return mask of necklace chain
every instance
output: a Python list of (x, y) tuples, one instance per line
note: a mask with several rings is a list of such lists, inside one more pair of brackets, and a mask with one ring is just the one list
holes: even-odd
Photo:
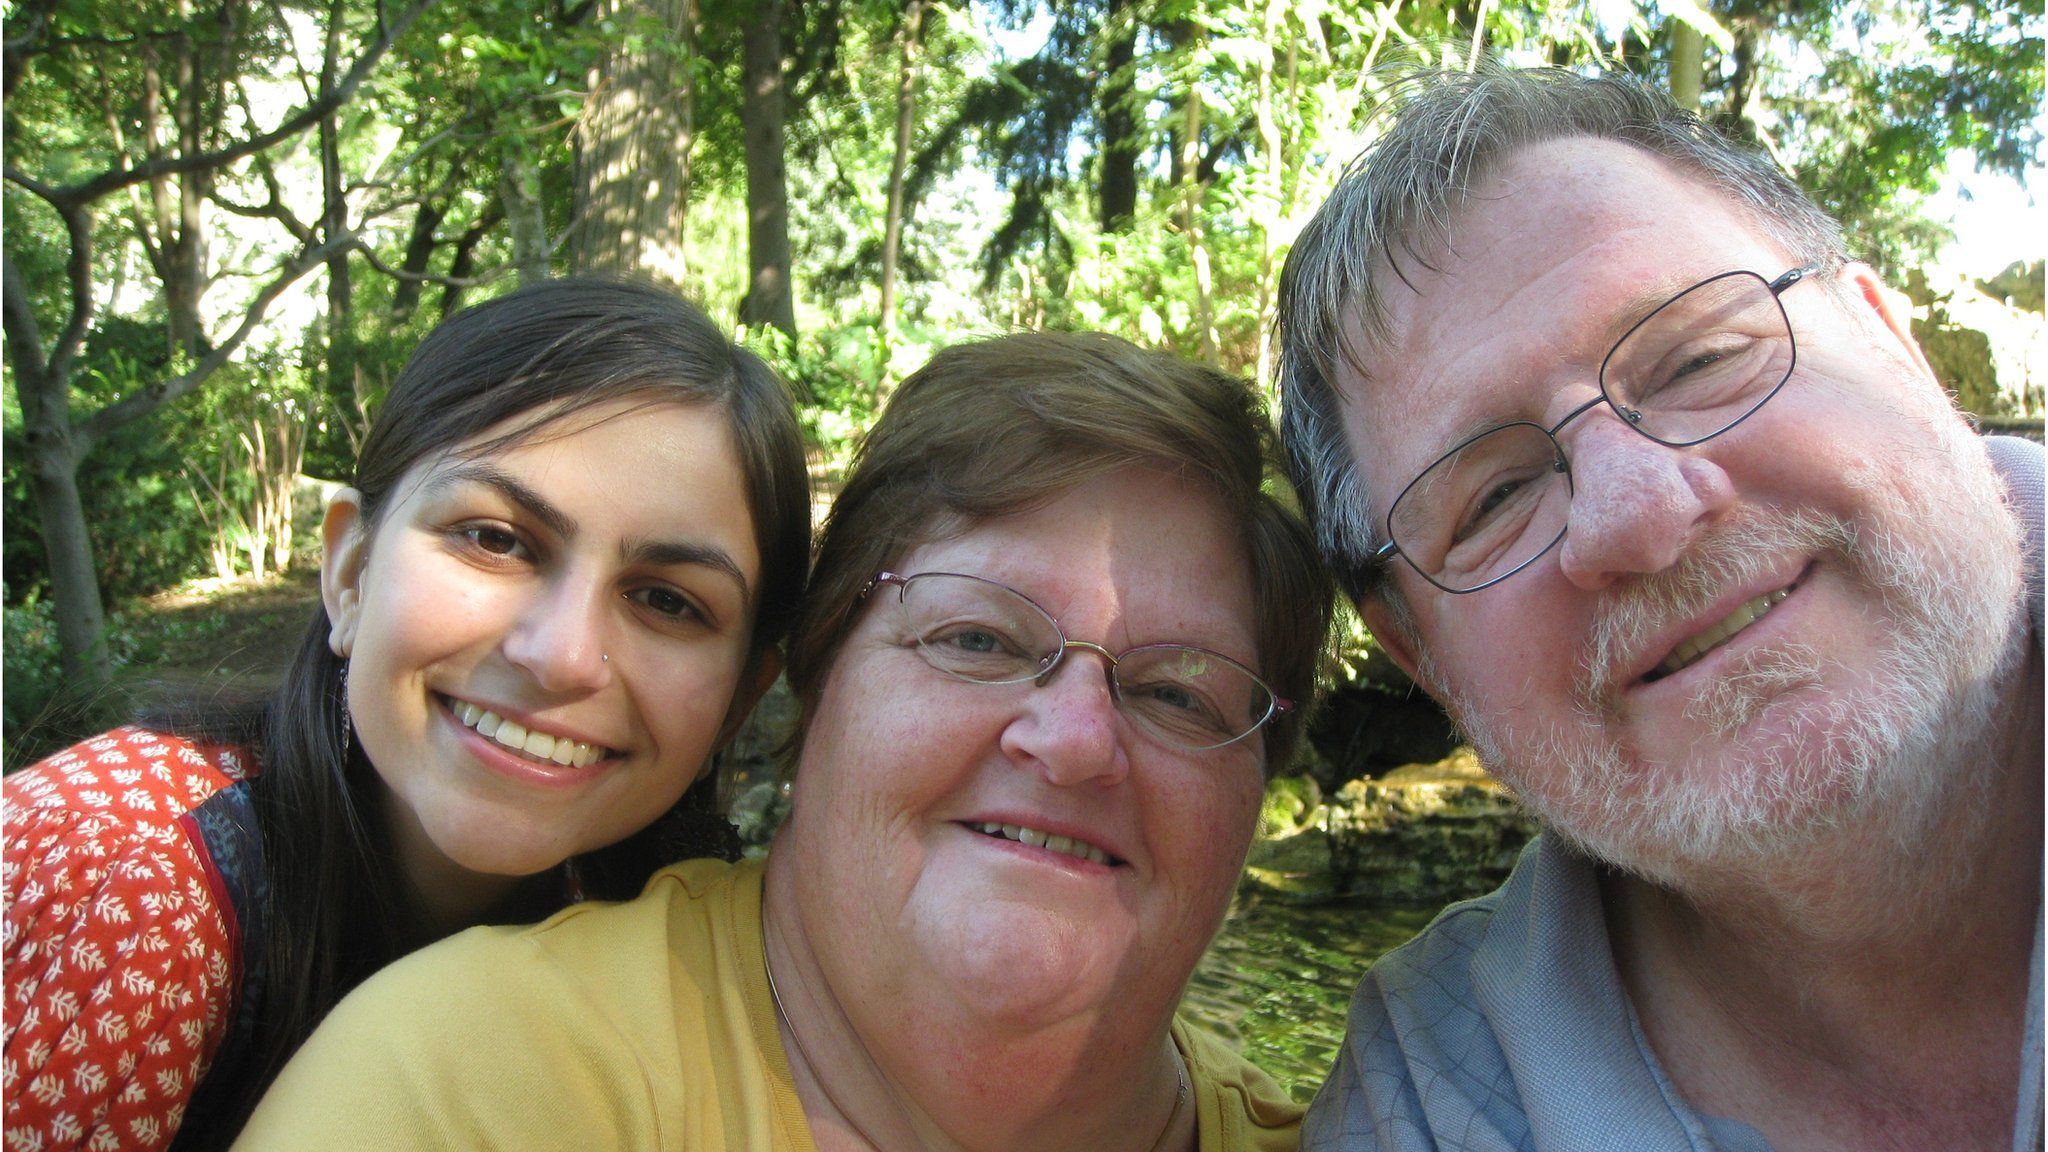
[[(812, 1078), (833, 1108), (864, 1143), (879, 1152), (881, 1145), (866, 1133), (848, 1111), (832, 1095), (815, 1063), (811, 1058), (784, 1007), (777, 988), (771, 965), (767, 962), (764, 936), (764, 971), (776, 1015), (789, 1033), (806, 1065), (812, 1069)], [(1177, 1045), (1173, 1046), (1177, 1086), (1176, 1098), (1161, 1132), (1148, 1152), (1163, 1152), (1190, 1093), (1186, 1065)]]

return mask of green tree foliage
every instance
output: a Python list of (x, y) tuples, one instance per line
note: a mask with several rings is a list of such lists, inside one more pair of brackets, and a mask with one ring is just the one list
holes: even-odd
[[(946, 342), (1018, 326), (1101, 329), (1269, 379), (1269, 333), (1279, 262), (1346, 162), (1371, 138), (1380, 64), (1421, 58), (1459, 68), (1481, 57), (1697, 79), (1702, 115), (1761, 142), (1850, 227), (1859, 248), (1899, 274), (1941, 239), (1920, 206), (1956, 152), (1990, 171), (2019, 174), (2037, 159), (2043, 21), (2037, 0), (1975, 0), (1937, 7), (1892, 0), (1711, 0), (1614, 6), (1585, 0), (816, 0), (496, 0), (399, 8), (357, 0), (261, 7), (242, 0), (20, 0), (5, 11), (5, 260), (10, 284), (6, 571), (10, 605), (47, 596), (51, 568), (29, 492), (30, 343), (61, 369), (74, 423), (171, 383), (181, 397), (116, 430), (74, 461), (100, 583), (116, 601), (206, 570), (204, 519), (185, 476), (215, 473), (232, 449), (233, 414), (288, 386), (309, 415), (308, 472), (342, 479), (369, 415), (419, 336), (455, 307), (533, 275), (569, 270), (598, 222), (579, 191), (622, 51), (658, 65), (687, 129), (669, 131), (681, 193), (669, 218), (648, 217), (693, 296), (735, 327), (761, 263), (748, 238), (761, 157), (748, 161), (747, 30), (777, 6), (792, 324), (748, 335), (798, 382), (821, 458), (838, 461), (894, 382)], [(401, 15), (415, 20), (339, 101), (319, 101)], [(1999, 293), (2039, 302), (2039, 268)], [(46, 195), (126, 172), (85, 199)], [(294, 131), (265, 135), (295, 109), (315, 110)], [(185, 374), (239, 339), (199, 383)]]

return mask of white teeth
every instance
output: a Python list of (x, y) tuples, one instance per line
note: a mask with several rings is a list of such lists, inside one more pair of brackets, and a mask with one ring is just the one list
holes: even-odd
[(1111, 858), (1101, 850), (1084, 842), (1018, 825), (985, 822), (971, 825), (984, 834), (1000, 837), (1100, 864), (1108, 864)]
[(586, 767), (603, 757), (604, 749), (595, 746), (527, 728), (471, 703), (450, 700), (451, 710), (464, 725), (512, 750), (519, 752), (533, 759), (563, 766)]
[(1693, 663), (1709, 651), (1737, 635), (1789, 596), (1791, 588), (1772, 592), (1740, 605), (1720, 622), (1679, 644), (1657, 668), (1659, 676), (1671, 674)]

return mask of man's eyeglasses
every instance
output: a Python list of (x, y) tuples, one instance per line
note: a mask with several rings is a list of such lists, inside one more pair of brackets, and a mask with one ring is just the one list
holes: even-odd
[(1449, 593), (1469, 593), (1491, 586), (1528, 567), (1564, 538), (1573, 488), (1570, 463), (1555, 435), (1575, 418), (1604, 402), (1629, 426), (1658, 443), (1674, 447), (1693, 446), (1727, 431), (1762, 407), (1788, 381), (1796, 361), (1796, 343), (1779, 296), (1819, 268), (1807, 265), (1769, 281), (1750, 271), (1725, 272), (1684, 290), (1636, 323), (1611, 349), (1600, 368), (1600, 393), (1549, 428), (1527, 421), (1507, 423), (1471, 437), (1446, 452), (1406, 487), (1389, 510), (1386, 542), (1373, 555), (1381, 563), (1398, 554), (1429, 582)]
[(1240, 741), (1276, 715), (1293, 710), (1295, 702), (1277, 697), (1255, 673), (1230, 658), (1202, 648), (1175, 644), (1141, 645), (1115, 654), (1094, 643), (1067, 639), (1055, 619), (1022, 593), (996, 582), (965, 574), (930, 572), (907, 576), (882, 571), (862, 590), (863, 599), (885, 585), (894, 587), (906, 628), (927, 663), (951, 677), (984, 684), (1032, 683), (1042, 687), (1056, 673), (1069, 649), (1082, 648), (1102, 656), (1113, 700), (1124, 715), (1162, 743), (1188, 750), (1207, 750)]

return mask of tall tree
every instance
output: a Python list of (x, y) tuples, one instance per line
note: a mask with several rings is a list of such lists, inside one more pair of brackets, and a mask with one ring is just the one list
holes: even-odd
[(1103, 14), (1104, 60), (1095, 111), (1099, 137), (1098, 224), (1104, 234), (1120, 232), (1129, 226), (1137, 210), (1139, 186), (1138, 166), (1144, 147), (1138, 128), (1136, 58), (1139, 30), (1135, 0), (1109, 0)]
[[(70, 403), (79, 354), (92, 327), (98, 294), (94, 256), (95, 217), (109, 197), (160, 179), (211, 174), (270, 148), (287, 146), (353, 97), (364, 80), (433, 0), (413, 0), (413, 4), (374, 23), (350, 67), (267, 130), (251, 123), (240, 137), (194, 148), (198, 137), (181, 137), (178, 150), (159, 149), (136, 160), (116, 152), (102, 168), (78, 176), (75, 155), (56, 156), (40, 176), (21, 169), (11, 156), (4, 171), (7, 182), (47, 206), (60, 223), (68, 245), (61, 326), (49, 337), (13, 251), (16, 229), (7, 231), (8, 258), (0, 269), (0, 316), (8, 340), (6, 352), (23, 413), (22, 435), (9, 452), (25, 462), (39, 517), (65, 675), (81, 687), (104, 683), (110, 670), (104, 635), (105, 615), (76, 479), (79, 464), (112, 429), (143, 419), (204, 383), (247, 338), (279, 296), (353, 238), (308, 237), (279, 262), (232, 327), (186, 370), (151, 384), (93, 412), (74, 416)], [(66, 25), (33, 12), (34, 22), (5, 28), (11, 65), (34, 68), (45, 54), (71, 51), (78, 43)], [(11, 77), (6, 93), (10, 105), (23, 91)], [(96, 26), (87, 34), (97, 40), (106, 30)]]
[(892, 161), (889, 180), (880, 287), (881, 326), (886, 349), (896, 332), (896, 284), (906, 198), (906, 180), (916, 123), (916, 87), (921, 29), (927, 0), (908, 0), (895, 38), (898, 50), (897, 111)]
[(679, 287), (687, 281), (686, 223), (690, 158), (693, 146), (695, 7), (693, 0), (598, 0), (599, 24), (616, 29), (615, 38), (594, 69), (578, 135), (574, 263), (581, 269), (647, 276)]
[(740, 312), (742, 324), (775, 327), (792, 339), (796, 338), (784, 128), (786, 90), (782, 31), (787, 0), (755, 0), (744, 29), (744, 86), (742, 112), (745, 151), (750, 278)]

